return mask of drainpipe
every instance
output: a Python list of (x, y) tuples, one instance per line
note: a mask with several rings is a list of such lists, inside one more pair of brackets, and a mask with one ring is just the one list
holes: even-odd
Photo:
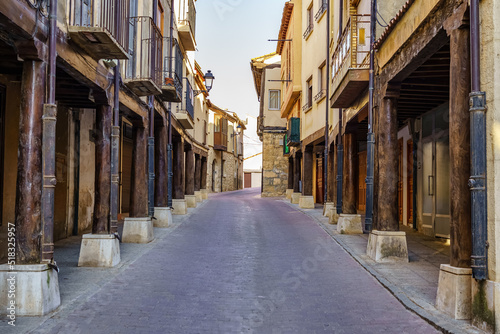
[(42, 201), (42, 228), (43, 232), (42, 241), (42, 263), (53, 263), (54, 243), (53, 232), (54, 234), (54, 196), (56, 183), (55, 170), (55, 144), (57, 107), (55, 101), (56, 63), (56, 55), (57, 7), (57, 0), (50, 0), (49, 25), (49, 34), (48, 41), (49, 55), (48, 68), (49, 66), (47, 101), (43, 108), (43, 133), (42, 144), (43, 178)]
[[(168, 104), (168, 133), (167, 156), (167, 198), (167, 206), (172, 209), (173, 181), (173, 177), (172, 164), (173, 166), (172, 157), (172, 137), (171, 114), (172, 104), (170, 101)], [(173, 23), (175, 18), (174, 11), (174, 0), (172, 0), (171, 3), (170, 31), (170, 46), (168, 50), (169, 62), (169, 73), (172, 78), (173, 67), (172, 69), (173, 57), (173, 38), (174, 28)]]
[(118, 215), (119, 207), (118, 209), (119, 197), (119, 159), (120, 137), (119, 110), (120, 73), (120, 63), (117, 59), (117, 64), (114, 69), (114, 98), (113, 123), (111, 137), (111, 183), (110, 206), (110, 220), (109, 233), (114, 234), (118, 232)]
[(80, 175), (80, 115), (79, 111), (74, 111), (73, 116), (75, 123), (75, 157), (74, 180), (74, 199), (73, 204), (74, 208), (73, 215), (73, 229), (72, 233), (74, 236), (78, 236), (79, 212), (79, 197)]
[(480, 61), (479, 0), (470, 0), (471, 58), (471, 85), (470, 102), (471, 124), (471, 177), (469, 181), (469, 185), (471, 190), (472, 204), (472, 239), (473, 243), (471, 260), (471, 264), (474, 279), (487, 279), (488, 275), (487, 260), (487, 249), (488, 245), (487, 236), (487, 207), (486, 184), (486, 93), (480, 90)]
[[(148, 215), (153, 218), (154, 214), (154, 194), (155, 172), (154, 168), (155, 158), (154, 152), (155, 148), (154, 127), (154, 118), (155, 114), (154, 99), (155, 99), (154, 95), (149, 95), (149, 125), (148, 148)], [(155, 67), (156, 59), (156, 48), (158, 47), (154, 40), (153, 42), (152, 59), (151, 66), (152, 72), (151, 74), (153, 78), (156, 76), (155, 71), (159, 70)], [(158, 8), (158, 0), (153, 0), (153, 21), (156, 29), (157, 22)]]
[(368, 116), (368, 124), (367, 145), (367, 163), (366, 186), (366, 202), (365, 225), (365, 231), (371, 232), (373, 226), (373, 209), (374, 187), (374, 153), (375, 139), (373, 131), (373, 115), (374, 75), (374, 55), (375, 51), (374, 48), (376, 29), (376, 22), (377, 0), (371, 0), (370, 40), (370, 59), (369, 82), (369, 93)]
[(324, 162), (324, 183), (323, 181), (324, 189), (324, 202), (326, 206), (328, 199), (328, 167), (329, 145), (329, 113), (330, 109), (329, 104), (329, 89), (330, 79), (329, 81), (330, 73), (330, 56), (329, 52), (330, 32), (330, 1), (328, 0), (326, 2), (327, 8), (326, 12), (327, 18), (326, 51), (326, 97), (325, 128), (325, 139)]

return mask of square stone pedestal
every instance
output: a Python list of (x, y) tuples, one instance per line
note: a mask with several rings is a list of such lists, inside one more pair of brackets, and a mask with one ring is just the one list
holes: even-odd
[(187, 204), (185, 199), (173, 199), (172, 202), (172, 214), (175, 215), (186, 215), (187, 213)]
[(336, 211), (336, 207), (334, 203), (332, 202), (326, 202), (323, 209), (323, 216), (326, 217), (330, 217), (332, 211)]
[(5, 320), (10, 321), (15, 319), (19, 316), (43, 316), (57, 309), (61, 304), (57, 271), (51, 268), (47, 264), (27, 265), (18, 265), (10, 266), (6, 264), (0, 266), (0, 315), (6, 315)]
[(436, 307), (437, 309), (450, 315), (455, 319), (460, 320), (467, 320), (471, 319), (472, 294), (471, 292), (472, 268), (458, 268), (445, 264), (441, 264), (440, 269), (436, 302)]
[(340, 214), (338, 219), (337, 226), (337, 232), (343, 234), (362, 234), (363, 232), (362, 219), (361, 215), (355, 214)]
[(196, 202), (199, 203), (203, 202), (203, 199), (201, 191), (195, 191), (195, 194)]
[(294, 204), (299, 204), (300, 198), (302, 196), (301, 193), (296, 193), (294, 192), (291, 197), (291, 203)]
[(206, 189), (201, 189), (202, 198), (203, 200), (207, 200), (208, 198), (208, 190)]
[(197, 207), (197, 203), (196, 196), (194, 195), (185, 195), (185, 200), (188, 208), (195, 208)]
[(299, 203), (299, 207), (303, 209), (314, 209), (314, 197), (312, 196), (300, 196)]
[(147, 243), (151, 242), (154, 238), (153, 228), (153, 224), (150, 217), (146, 217), (142, 218), (136, 218), (126, 217), (124, 223), (122, 241), (125, 243)]
[(154, 210), (154, 216), (157, 220), (153, 220), (153, 226), (159, 228), (168, 228), (172, 222), (172, 211), (170, 208), (164, 207), (155, 207)]
[(121, 259), (120, 256), (120, 250), (119, 241), (114, 234), (109, 234), (101, 235), (97, 234), (83, 234), (78, 264), (79, 267), (113, 267), (119, 264)]
[(397, 231), (381, 231), (373, 230), (369, 236), (367, 248), (367, 255), (377, 262), (397, 262), (399, 261), (408, 262), (408, 251), (405, 232)]
[(293, 189), (286, 189), (286, 199), (291, 199), (293, 193)]

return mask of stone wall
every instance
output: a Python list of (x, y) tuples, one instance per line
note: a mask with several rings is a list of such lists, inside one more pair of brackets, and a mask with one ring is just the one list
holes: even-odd
[(283, 139), (284, 133), (272, 133), (264, 132), (263, 137), (263, 184), (262, 197), (270, 197), (283, 196), (285, 195), (288, 183), (288, 158), (283, 155), (283, 147), (280, 143)]

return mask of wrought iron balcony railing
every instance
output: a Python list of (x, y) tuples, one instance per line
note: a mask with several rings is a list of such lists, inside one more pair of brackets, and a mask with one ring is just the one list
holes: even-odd
[(90, 54), (94, 59), (128, 59), (128, 54), (129, 30), (127, 30), (130, 4), (130, 0), (67, 0), (67, 7), (69, 31), (72, 40), (74, 41)]
[(319, 93), (314, 96), (314, 100), (315, 102), (319, 102), (321, 100), (325, 97), (326, 97), (326, 90), (322, 89)]
[(184, 78), (185, 95), (183, 101), (182, 106), (182, 110), (188, 112), (186, 113), (192, 117), (190, 118), (194, 120), (194, 92), (188, 78)]
[[(164, 39), (164, 45), (165, 49), (164, 54), (167, 55), (164, 59), (163, 71), (162, 94), (161, 96), (164, 101), (173, 102), (181, 102), (182, 100), (183, 85), (182, 81), (183, 73), (183, 54), (176, 38), (171, 39), (169, 36)], [(172, 47), (172, 56), (168, 57), (170, 47)]]
[(306, 39), (311, 33), (314, 27), (314, 26), (311, 22), (306, 29), (303, 35), (304, 39)]
[(323, 13), (327, 10), (327, 1), (325, 0), (323, 0), (321, 5), (318, 11), (315, 15), (315, 20), (317, 21), (321, 18)]
[(125, 84), (138, 96), (157, 95), (161, 94), (162, 78), (163, 48), (163, 36), (151, 17), (142, 16), (140, 17), (133, 17), (129, 19), (131, 33), (133, 34), (132, 51), (131, 59), (124, 64), (123, 75)]
[(312, 98), (311, 101), (307, 101), (306, 104), (303, 105), (302, 110), (305, 112), (311, 109), (312, 107)]
[(347, 73), (349, 69), (369, 69), (369, 64), (367, 58), (369, 51), (369, 42), (362, 45), (359, 44), (359, 39), (360, 37), (359, 30), (369, 31), (369, 21), (365, 18), (370, 15), (358, 14), (351, 16), (338, 42), (332, 57), (332, 61), (333, 91), (338, 86)]

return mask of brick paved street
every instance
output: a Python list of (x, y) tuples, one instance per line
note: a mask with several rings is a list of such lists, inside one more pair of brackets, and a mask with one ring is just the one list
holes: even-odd
[(435, 329), (417, 316), (407, 310), (310, 218), (279, 200), (261, 199), (256, 189), (214, 195), (173, 232), (164, 236), (147, 252), (107, 283), (97, 288), (98, 292), (82, 303), (75, 303), (56, 313), (38, 328), (34, 333), (256, 333), (436, 333)]

